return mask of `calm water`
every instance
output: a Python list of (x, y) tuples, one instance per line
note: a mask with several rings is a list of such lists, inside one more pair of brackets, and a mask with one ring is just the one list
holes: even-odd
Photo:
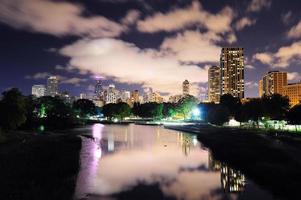
[[(92, 200), (105, 199), (132, 199), (137, 196), (141, 198), (137, 193), (142, 191), (144, 199), (150, 195), (161, 198), (172, 199), (185, 199), (189, 200), (202, 199), (263, 199), (267, 200), (272, 199), (271, 195), (261, 189), (249, 180), (240, 172), (231, 168), (225, 164), (221, 163), (213, 158), (209, 150), (203, 147), (197, 140), (195, 136), (184, 133), (153, 126), (142, 126), (134, 125), (124, 126), (96, 124), (90, 128), (79, 130), (84, 134), (88, 134), (93, 135), (94, 139), (83, 138), (83, 146), (81, 152), (81, 168), (77, 179), (75, 199), (88, 199)], [(158, 192), (157, 196), (153, 194)]]

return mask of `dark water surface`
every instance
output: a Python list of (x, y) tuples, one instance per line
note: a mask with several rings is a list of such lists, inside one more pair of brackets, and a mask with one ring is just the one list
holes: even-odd
[(97, 200), (104, 199), (108, 200), (121, 199), (170, 199), (193, 200), (199, 199), (203, 200), (210, 199), (241, 199), (245, 200), (262, 199), (266, 200), (273, 199), (271, 195), (249, 180), (239, 171), (231, 168), (224, 163), (221, 163), (213, 158), (209, 150), (203, 147), (198, 141), (195, 136), (185, 133), (165, 129), (161, 127), (133, 125), (125, 126), (96, 124), (89, 128), (78, 130), (83, 134), (92, 135), (95, 139), (83, 138), (83, 144), (81, 152), (81, 168), (77, 180), (76, 186), (75, 199), (80, 199)]

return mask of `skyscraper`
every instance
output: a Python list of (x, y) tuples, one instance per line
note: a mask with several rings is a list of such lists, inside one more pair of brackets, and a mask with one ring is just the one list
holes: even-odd
[(217, 66), (213, 66), (209, 68), (208, 73), (208, 98), (209, 102), (219, 103), (220, 99), (220, 88), (221, 80), (220, 82), (221, 74), (221, 68)]
[(140, 102), (139, 95), (139, 91), (137, 90), (135, 90), (131, 92), (131, 102), (134, 103), (139, 103)]
[(42, 97), (46, 95), (46, 89), (45, 85), (33, 85), (32, 88), (32, 95), (39, 98), (40, 97)]
[(290, 101), (290, 105), (293, 106), (299, 104), (301, 101), (301, 82), (299, 83), (292, 83), (288, 84), (287, 77), (287, 72), (273, 71), (269, 71), (259, 82), (259, 93), (260, 97), (264, 96), (265, 95), (267, 96), (275, 94), (279, 94), (283, 96), (287, 96), (288, 97)]
[(221, 95), (226, 94), (230, 94), (235, 97), (244, 98), (244, 50), (243, 48), (235, 47), (229, 47), (231, 48), (225, 47), (227, 48), (222, 48), (220, 57), (221, 77)]
[(183, 95), (189, 95), (190, 91), (190, 84), (188, 80), (185, 80), (182, 85)]
[(58, 95), (58, 84), (59, 84), (58, 80), (56, 76), (50, 76), (47, 80), (47, 87), (46, 92), (48, 96), (53, 96), (53, 97), (57, 95)]
[(100, 97), (104, 94), (101, 93), (103, 93), (103, 89), (101, 80), (97, 80), (95, 87), (95, 92), (94, 90), (96, 97)]
[(119, 91), (114, 87), (116, 86), (112, 84), (110, 85), (109, 85), (108, 89), (104, 91), (104, 99), (106, 104), (113, 103), (117, 103), (117, 101), (119, 97)]
[(287, 84), (287, 72), (274, 71), (270, 71), (260, 80), (259, 85), (259, 91), (260, 97), (264, 95), (268, 95), (267, 96), (274, 94), (284, 94), (284, 88)]

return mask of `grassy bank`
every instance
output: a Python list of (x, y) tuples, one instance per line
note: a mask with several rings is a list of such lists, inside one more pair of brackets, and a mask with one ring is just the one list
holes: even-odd
[(76, 176), (79, 169), (79, 153), (81, 146), (81, 142), (80, 138), (72, 136), (44, 136), (32, 135), (28, 134), (11, 138), (4, 143), (0, 145), (0, 186), (1, 190), (0, 195), (0, 199), (9, 199), (18, 200), (31, 199), (29, 200), (42, 199), (72, 199), (75, 186)]
[(206, 127), (201, 129), (198, 138), (204, 145), (211, 149), (213, 154), (216, 159), (227, 163), (231, 166), (243, 172), (248, 177), (276, 196), (285, 199), (295, 199), (299, 195), (299, 191), (301, 187), (301, 147), (300, 138), (296, 137), (290, 137), (282, 136), (278, 137), (270, 136), (249, 130), (222, 128)]

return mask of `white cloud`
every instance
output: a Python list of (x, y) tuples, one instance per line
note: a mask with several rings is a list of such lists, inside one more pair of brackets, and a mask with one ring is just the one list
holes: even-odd
[(301, 75), (297, 72), (289, 72), (287, 75), (287, 79), (290, 81), (300, 81), (301, 79)]
[(244, 28), (255, 24), (256, 22), (256, 20), (254, 19), (252, 19), (248, 17), (244, 17), (242, 18), (236, 22), (236, 30), (240, 31), (240, 30), (244, 29)]
[(209, 62), (218, 62), (220, 52), (222, 48), (214, 44), (214, 41), (220, 41), (221, 39), (219, 36), (213, 33), (203, 33), (192, 31), (185, 31), (184, 33), (180, 33), (174, 37), (167, 38), (162, 42), (161, 49), (168, 50), (174, 52), (179, 61), (186, 62), (192, 62), (196, 63)]
[(253, 56), (253, 58), (258, 60), (263, 63), (266, 64), (270, 65), (273, 68), (287, 68), (290, 64), (294, 62), (299, 62), (300, 64), (301, 54), (301, 41), (300, 41), (292, 43), (290, 46), (285, 46), (278, 49), (278, 51), (274, 53), (268, 52), (262, 53), (258, 53)]
[(131, 10), (129, 11), (128, 11), (125, 17), (121, 20), (122, 24), (128, 25), (132, 25), (132, 24), (136, 23), (136, 22), (139, 18), (141, 13), (137, 10)]
[(288, 38), (300, 38), (301, 36), (301, 19), (297, 24), (290, 29), (287, 33)]
[(255, 69), (255, 67), (251, 65), (246, 65), (245, 68), (248, 69), (252, 69), (250, 70)]
[(147, 32), (151, 33), (161, 31), (174, 31), (182, 29), (193, 25), (197, 25), (205, 28), (211, 32), (220, 33), (224, 33), (228, 32), (232, 30), (231, 25), (233, 19), (235, 15), (233, 10), (229, 7), (223, 8), (219, 13), (215, 14), (210, 13), (203, 9), (201, 4), (196, 1), (193, 1), (192, 5), (188, 7), (184, 8), (179, 8), (166, 13), (159, 12), (154, 14), (154, 15), (143, 20), (139, 20), (137, 24), (138, 30), (142, 32)]
[(250, 4), (248, 5), (247, 10), (249, 12), (258, 12), (265, 8), (268, 9), (271, 7), (272, 1), (273, 0), (252, 0)]
[(248, 81), (245, 83), (246, 87), (248, 87), (250, 89), (257, 88), (258, 87), (258, 83), (257, 83), (253, 81)]
[(254, 59), (259, 61), (263, 63), (264, 64), (268, 64), (266, 65), (272, 64), (273, 59), (273, 55), (269, 53), (256, 53), (253, 57)]
[[(192, 83), (203, 83), (207, 82), (207, 69), (201, 68), (195, 65), (181, 65), (174, 54), (171, 54), (165, 51), (159, 51), (152, 49), (141, 49), (135, 46), (134, 44), (115, 39), (83, 39), (65, 47), (60, 50), (61, 54), (70, 58), (70, 65), (80, 70), (89, 71), (92, 73), (99, 74), (99, 65), (101, 68), (101, 74), (106, 77), (111, 77), (116, 81), (122, 83), (133, 83), (140, 84), (144, 87), (152, 87), (155, 91), (164, 92), (172, 94), (176, 94), (181, 92), (181, 84), (183, 80), (187, 79)], [(197, 86), (193, 85), (192, 92), (193, 94), (197, 95), (198, 91)]]
[(83, 17), (84, 8), (77, 4), (65, 2), (46, 0), (2, 0), (0, 6), (0, 22), (1, 22), (18, 29), (24, 29), (32, 31), (50, 34), (58, 36), (69, 35), (86, 35), (102, 37), (114, 37), (120, 35), (125, 28), (121, 25), (102, 16)]

